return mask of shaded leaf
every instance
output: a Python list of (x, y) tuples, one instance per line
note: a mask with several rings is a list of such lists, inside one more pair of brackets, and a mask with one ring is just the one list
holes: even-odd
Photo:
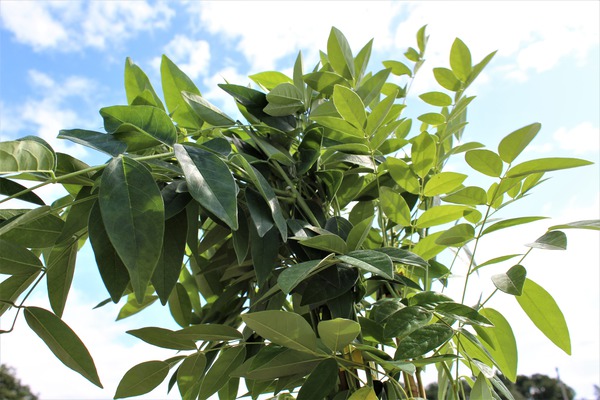
[(66, 139), (78, 144), (103, 152), (111, 156), (117, 156), (123, 153), (127, 150), (127, 143), (118, 139), (118, 138), (113, 135), (94, 131), (78, 129), (73, 129), (71, 130), (61, 130), (58, 136), (61, 139)]
[(336, 318), (335, 319), (319, 322), (318, 327), (318, 332), (321, 339), (328, 348), (334, 352), (340, 352), (358, 336), (360, 332), (360, 325), (356, 322), (348, 319)]
[[(118, 139), (128, 144), (128, 150), (136, 150), (154, 146), (161, 143), (171, 146), (176, 142), (177, 138), (176, 130), (169, 116), (163, 111), (153, 106), (145, 105), (132, 105), (128, 106), (113, 106), (100, 109), (100, 113), (104, 120), (104, 126), (107, 132), (114, 135)], [(139, 134), (146, 136), (143, 138), (138, 138)]]
[(243, 346), (238, 346), (224, 349), (205, 376), (200, 387), (200, 394), (199, 398), (203, 399), (207, 399), (227, 383), (230, 378), (230, 374), (244, 362), (246, 354), (246, 348)]
[(288, 312), (273, 310), (243, 314), (242, 319), (250, 329), (254, 330), (257, 334), (274, 343), (292, 349), (310, 353), (316, 350), (316, 337), (309, 324), (298, 314)]
[(1, 299), (7, 302), (0, 302), (0, 316), (6, 312), (11, 306), (10, 304), (15, 302), (18, 298), (36, 279), (41, 271), (40, 271), (29, 274), (20, 274), (11, 276), (4, 280), (0, 284), (0, 299)]
[[(18, 183), (8, 179), (0, 177), (0, 195), (8, 196), (12, 196), (18, 193), (27, 189), (26, 187)], [(24, 201), (43, 206), (45, 205), (44, 201), (38, 196), (33, 192), (29, 192), (16, 197), (14, 198)]]
[(519, 265), (515, 265), (509, 269), (506, 273), (494, 275), (490, 278), (496, 287), (503, 292), (516, 296), (522, 295), (523, 286), (525, 282), (526, 278), (526, 270), (523, 266)]
[(183, 91), (182, 94), (184, 100), (199, 118), (213, 126), (221, 126), (228, 127), (234, 125), (235, 121), (218, 108), (211, 104), (202, 97), (194, 93)]
[[(338, 365), (335, 359), (329, 358), (324, 360), (315, 367), (300, 389), (297, 398), (299, 400), (312, 400), (326, 396), (336, 387), (338, 375)], [(351, 321), (357, 325), (358, 323)]]
[(242, 334), (234, 328), (230, 326), (217, 324), (200, 324), (187, 327), (173, 332), (173, 335), (182, 339), (196, 341), (221, 341), (238, 340), (243, 338)]
[[(204, 375), (207, 362), (205, 354), (201, 352), (196, 352), (186, 357), (179, 367), (176, 373), (176, 380), (182, 399), (197, 397), (202, 376)], [(193, 392), (192, 396), (189, 392)]]
[(40, 272), (43, 266), (38, 257), (25, 247), (0, 239), (0, 274), (8, 274), (12, 275), (27, 274), (35, 274), (36, 272)]
[(486, 318), (481, 315), (474, 309), (463, 304), (451, 302), (443, 302), (435, 306), (435, 312), (447, 317), (451, 318), (470, 325), (492, 326), (492, 323)]
[(60, 318), (62, 316), (73, 278), (75, 267), (76, 258), (78, 250), (78, 240), (73, 240), (69, 242), (54, 246), (51, 251), (47, 259), (47, 282), (48, 296), (53, 312)]
[(431, 320), (433, 315), (430, 311), (418, 306), (409, 306), (398, 310), (387, 318), (384, 327), (383, 334), (385, 338), (403, 337), (428, 324)]
[(149, 344), (159, 347), (177, 350), (197, 350), (194, 341), (174, 334), (172, 330), (155, 327), (147, 327), (139, 329), (131, 330), (125, 332), (140, 339)]
[(338, 259), (349, 264), (376, 275), (382, 276), (387, 279), (393, 279), (393, 264), (391, 258), (386, 254), (372, 250), (356, 250), (344, 255), (337, 256)]
[(148, 393), (157, 387), (167, 376), (169, 369), (169, 364), (162, 361), (148, 361), (139, 364), (128, 370), (120, 381), (114, 396), (115, 399), (136, 396)]
[(302, 239), (300, 242), (303, 246), (340, 254), (344, 254), (346, 251), (346, 244), (344, 240), (340, 237), (336, 235), (332, 234), (323, 234), (316, 236)]
[(555, 230), (548, 232), (539, 238), (533, 243), (527, 244), (526, 246), (534, 248), (538, 248), (548, 250), (567, 250), (567, 238), (565, 232)]
[(439, 324), (434, 324), (421, 327), (402, 339), (398, 342), (394, 360), (403, 360), (417, 357), (423, 355), (432, 350), (433, 350), (442, 345), (452, 337), (454, 333), (453, 329), (445, 325)]

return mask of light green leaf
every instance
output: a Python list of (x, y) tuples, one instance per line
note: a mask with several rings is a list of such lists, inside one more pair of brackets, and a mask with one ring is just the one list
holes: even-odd
[(426, 228), (439, 225), (458, 220), (464, 215), (466, 211), (471, 210), (471, 207), (456, 205), (439, 205), (431, 208), (425, 211), (418, 219), (416, 225), (419, 228)]
[(438, 324), (434, 324), (421, 327), (399, 341), (397, 345), (397, 349), (394, 358), (396, 360), (404, 360), (421, 356), (432, 350), (437, 348), (442, 345), (452, 337), (454, 333), (453, 329), (446, 325)]
[(398, 76), (407, 75), (412, 78), (412, 72), (410, 68), (403, 63), (399, 61), (393, 60), (388, 60), (382, 62), (385, 68), (389, 68), (391, 69), (391, 73)]
[(451, 97), (446, 94), (442, 92), (432, 91), (434, 92), (429, 92), (419, 95), (419, 99), (420, 98), (426, 103), (434, 106), (445, 107), (452, 105), (453, 102)]
[(316, 350), (316, 336), (309, 324), (300, 315), (290, 312), (270, 310), (241, 315), (242, 319), (250, 329), (254, 330), (257, 334), (274, 343), (292, 349), (311, 353)]
[(503, 163), (500, 157), (495, 153), (489, 150), (483, 149), (476, 149), (465, 152), (465, 161), (475, 170), (491, 177), (500, 177), (503, 169)]
[(351, 320), (340, 318), (337, 318), (325, 321), (321, 321), (318, 325), (318, 329), (319, 335), (325, 345), (334, 352), (340, 352), (358, 336), (360, 332), (360, 324)]
[(471, 398), (481, 400), (493, 400), (495, 399), (492, 395), (490, 388), (487, 383), (488, 381), (484, 375), (480, 372), (477, 378), (470, 394)]
[(348, 251), (352, 251), (360, 249), (364, 241), (367, 237), (372, 225), (374, 219), (374, 215), (373, 215), (363, 220), (354, 226), (349, 233), (346, 242)]
[(167, 376), (169, 369), (169, 364), (162, 361), (148, 361), (139, 364), (128, 370), (120, 381), (113, 399), (137, 396), (148, 393), (157, 387)]
[(512, 163), (518, 156), (529, 144), (535, 137), (541, 128), (541, 124), (535, 123), (519, 129), (504, 137), (499, 144), (498, 149), (498, 153), (502, 160), (507, 163)]
[(360, 97), (365, 106), (370, 106), (375, 99), (379, 99), (379, 97), (382, 92), (390, 73), (390, 69), (385, 69), (378, 72), (374, 75), (367, 79), (362, 82), (360, 87), (355, 91)]
[(199, 398), (202, 399), (207, 399), (224, 386), (230, 378), (231, 372), (240, 366), (244, 362), (246, 354), (246, 349), (243, 345), (237, 347), (225, 348), (221, 353), (210, 369), (206, 374), (201, 384)]
[(494, 327), (478, 327), (483, 330), (492, 341), (491, 346), (486, 346), (489, 352), (495, 360), (501, 371), (509, 380), (515, 382), (517, 377), (518, 354), (516, 340), (510, 325), (503, 315), (494, 309), (488, 308), (484, 308), (478, 312), (493, 323)]
[(359, 389), (352, 394), (348, 399), (349, 400), (378, 400), (378, 398), (375, 392), (372, 387), (366, 386)]
[(26, 274), (33, 274), (37, 272), (40, 272), (43, 266), (38, 257), (25, 247), (0, 239), (0, 274), (9, 274), (13, 275)]
[(506, 174), (507, 177), (518, 177), (535, 173), (574, 168), (593, 164), (592, 162), (585, 160), (574, 158), (562, 158), (557, 157), (553, 158), (544, 158), (526, 161), (509, 169)]
[(131, 58), (127, 57), (125, 65), (125, 88), (128, 104), (132, 104), (136, 101), (142, 98), (146, 104), (150, 104), (164, 110), (164, 107), (160, 99), (155, 92), (148, 78), (141, 68), (132, 62)]
[(270, 91), (277, 86), (283, 83), (294, 83), (293, 80), (286, 75), (278, 71), (266, 71), (251, 75), (248, 77), (266, 90)]
[(446, 117), (443, 115), (439, 113), (426, 113), (421, 115), (420, 115), (417, 119), (427, 124), (432, 126), (436, 126), (444, 124), (446, 121)]
[(176, 156), (184, 172), (190, 194), (205, 208), (226, 224), (233, 230), (237, 230), (238, 226), (237, 196), (238, 188), (227, 165), (216, 155), (206, 150), (190, 145), (184, 145), (176, 144), (174, 148)]
[(219, 109), (211, 104), (202, 97), (194, 93), (183, 91), (182, 94), (184, 100), (198, 116), (201, 119), (213, 126), (221, 126), (228, 127), (234, 125), (235, 121)]
[(523, 288), (526, 278), (526, 270), (523, 266), (519, 265), (515, 265), (509, 269), (506, 273), (494, 275), (491, 277), (492, 281), (497, 288), (505, 293), (517, 296), (521, 296)]
[[(186, 357), (177, 370), (176, 380), (182, 399), (184, 399), (198, 396), (200, 382), (204, 374), (207, 362), (205, 354), (201, 352), (196, 352)], [(194, 394), (190, 395), (191, 391)]]
[(348, 82), (344, 77), (333, 72), (325, 71), (318, 71), (320, 72), (315, 72), (304, 75), (304, 80), (308, 86), (316, 91), (324, 94), (329, 96), (333, 94), (334, 86), (339, 84), (348, 87), (352, 86)]
[(367, 118), (365, 110), (365, 106), (359, 95), (352, 90), (340, 85), (335, 85), (333, 92), (333, 102), (338, 112), (342, 117), (345, 120), (361, 131), (365, 128)]
[(552, 226), (547, 230), (551, 231), (559, 229), (581, 229), (596, 230), (600, 230), (600, 220), (584, 220)]
[(236, 329), (230, 326), (215, 324), (200, 324), (187, 327), (173, 332), (173, 335), (182, 339), (194, 341), (223, 341), (238, 340), (243, 338), (242, 334)]
[(187, 103), (183, 98), (181, 92), (184, 91), (193, 93), (199, 96), (201, 95), (200, 91), (189, 77), (165, 55), (162, 55), (160, 71), (161, 70), (162, 87), (166, 104), (174, 121), (180, 126), (198, 129), (202, 127), (203, 121), (198, 115), (190, 110)]
[(402, 188), (410, 193), (415, 194), (419, 194), (420, 188), (418, 178), (407, 163), (402, 160), (393, 157), (389, 157), (385, 160), (388, 167), (388, 170), (394, 181)]
[(376, 275), (382, 276), (387, 279), (393, 279), (393, 264), (391, 259), (387, 254), (371, 250), (356, 250), (344, 255), (337, 256), (338, 259), (342, 261), (357, 267), (365, 271), (370, 272)]
[(446, 202), (459, 204), (472, 205), (482, 205), (487, 203), (487, 195), (485, 190), (479, 187), (473, 186), (469, 186), (458, 190), (446, 196), (442, 197), (442, 200)]
[(160, 191), (150, 172), (140, 163), (128, 157), (119, 157), (112, 160), (105, 169), (102, 175), (102, 184), (99, 191), (99, 204), (103, 222), (111, 242), (129, 273), (136, 298), (140, 304), (143, 300), (145, 292), (160, 257), (164, 231), (164, 206)]
[(440, 235), (441, 236), (443, 232), (438, 232), (431, 234), (422, 239), (413, 247), (412, 251), (421, 257), (425, 260), (429, 260), (447, 248), (447, 246), (437, 244), (436, 242)]
[(441, 172), (432, 176), (426, 184), (424, 190), (424, 194), (429, 197), (447, 193), (450, 193), (461, 185), (467, 177), (467, 175), (459, 173), (453, 172)]
[(56, 162), (54, 153), (46, 146), (38, 141), (30, 140), (18, 140), (16, 141), (10, 141), (0, 142), (0, 174), (6, 174), (20, 172), (49, 172), (54, 170)]
[(549, 250), (567, 250), (567, 238), (564, 232), (555, 230), (548, 232), (539, 238), (533, 243), (527, 244), (528, 247), (544, 249)]
[(178, 350), (197, 350), (193, 340), (173, 334), (173, 330), (155, 327), (146, 327), (141, 329), (130, 330), (125, 333), (127, 333), (138, 338), (151, 345), (163, 348)]
[(451, 48), (450, 57), (450, 65), (455, 76), (463, 82), (466, 82), (471, 72), (472, 68), (472, 63), (471, 56), (470, 52), (468, 48), (460, 39), (456, 38)]
[(481, 236), (492, 232), (510, 227), (529, 223), (548, 218), (546, 217), (520, 217), (518, 218), (513, 218), (500, 221), (493, 224), (488, 227), (482, 232)]
[(177, 141), (177, 135), (176, 130), (169, 116), (163, 111), (153, 106), (145, 105), (118, 106), (100, 108), (100, 113), (104, 120), (104, 126), (107, 132), (116, 137), (117, 139), (127, 143), (129, 151), (152, 147), (161, 143), (171, 146)]
[(303, 108), (303, 93), (291, 83), (287, 82), (277, 85), (265, 96), (269, 103), (263, 110), (268, 114), (274, 116), (284, 116), (293, 114)]
[(413, 143), (411, 149), (411, 157), (413, 162), (412, 166), (415, 172), (419, 177), (424, 178), (429, 172), (436, 162), (436, 143), (433, 137), (425, 131), (413, 139)]
[(405, 307), (395, 312), (386, 319), (383, 332), (384, 338), (401, 338), (410, 334), (416, 330), (428, 324), (431, 320), (433, 316), (431, 312), (419, 306), (408, 306), (410, 307)]
[(149, 287), (142, 302), (140, 303), (137, 301), (134, 293), (127, 294), (127, 301), (125, 305), (120, 309), (116, 319), (118, 321), (129, 317), (138, 313), (153, 304), (159, 297), (150, 294), (152, 288)]
[(327, 44), (327, 55), (331, 65), (336, 72), (347, 79), (351, 80), (355, 77), (354, 62), (349, 43), (341, 31), (334, 27), (332, 27)]
[(451, 91), (455, 92), (461, 89), (461, 85), (462, 85), (460, 81), (455, 75), (452, 70), (445, 68), (434, 68), (433, 71), (434, 77), (439, 84), (444, 88)]
[(522, 296), (515, 296), (521, 307), (540, 331), (557, 346), (568, 354), (571, 355), (571, 345), (569, 331), (563, 314), (553, 297), (544, 289), (536, 283), (529, 279), (526, 279), (523, 290)]
[(372, 50), (373, 42), (372, 38), (358, 53), (354, 60), (354, 65), (355, 71), (356, 81), (360, 81), (363, 77), (367, 67), (370, 60)]
[(409, 207), (404, 199), (397, 191), (387, 187), (380, 187), (380, 205), (386, 216), (397, 224), (406, 227), (411, 226), (411, 216)]
[(168, 299), (169, 310), (174, 321), (180, 326), (185, 327), (191, 323), (192, 315), (192, 310), (191, 301), (184, 286), (181, 283), (177, 282)]
[(446, 246), (461, 247), (468, 242), (474, 238), (475, 232), (474, 226), (470, 224), (463, 223), (454, 226), (445, 231), (436, 239), (436, 243), (442, 245)]
[(48, 296), (53, 312), (60, 318), (62, 316), (73, 278), (75, 267), (76, 258), (78, 250), (78, 240), (72, 240), (63, 244), (55, 245), (51, 250), (46, 262), (47, 266), (47, 282)]
[(318, 249), (339, 254), (343, 254), (347, 252), (347, 247), (345, 241), (340, 237), (336, 235), (332, 234), (323, 234), (316, 236), (302, 239), (299, 243), (304, 246)]
[(101, 388), (103, 387), (98, 376), (97, 371), (92, 358), (88, 350), (71, 328), (55, 315), (44, 309), (36, 307), (27, 307), (24, 312), (26, 321), (28, 325), (44, 342), (53, 353), (64, 365), (77, 372), (92, 383)]
[(492, 326), (493, 324), (486, 318), (481, 315), (474, 309), (463, 304), (451, 302), (444, 302), (435, 306), (435, 312), (447, 317), (454, 319), (466, 324), (484, 326)]

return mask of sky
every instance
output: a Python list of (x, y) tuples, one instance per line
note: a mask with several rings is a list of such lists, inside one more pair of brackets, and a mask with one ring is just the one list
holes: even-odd
[[(159, 57), (164, 53), (193, 79), (205, 97), (227, 113), (236, 114), (235, 104), (216, 84), (226, 82), (249, 85), (248, 75), (267, 70), (291, 71), (296, 54), (301, 50), (308, 66), (316, 65), (319, 49), (325, 50), (329, 31), (334, 25), (346, 35), (355, 53), (371, 38), (375, 38), (370, 69), (382, 69), (382, 60), (399, 59), (408, 46), (415, 46), (415, 32), (426, 23), (430, 37), (426, 63), (417, 76), (409, 94), (407, 116), (415, 117), (429, 109), (415, 95), (437, 89), (431, 70), (439, 66), (448, 67), (448, 50), (457, 36), (468, 45), (476, 62), (496, 49), (497, 55), (467, 94), (478, 96), (469, 108), (469, 124), (464, 135), (468, 141), (480, 141), (493, 150), (506, 134), (534, 122), (542, 123), (542, 131), (519, 160), (553, 156), (586, 158), (595, 165), (548, 174), (552, 178), (516, 206), (504, 209), (502, 217), (541, 215), (553, 218), (491, 235), (480, 247), (480, 261), (504, 254), (521, 252), (551, 225), (600, 217), (600, 141), (599, 27), (600, 1), (409, 2), (284, 2), (232, 1), (192, 2), (117, 1), (67, 2), (1, 0), (0, 5), (0, 140), (10, 140), (27, 135), (37, 135), (48, 141), (57, 151), (66, 152), (91, 164), (104, 162), (104, 156), (56, 137), (60, 129), (101, 129), (100, 107), (126, 103), (123, 81), (124, 58), (131, 57), (148, 75), (160, 93)], [(0, 361), (14, 367), (20, 379), (46, 400), (111, 398), (123, 373), (139, 362), (170, 357), (172, 351), (156, 349), (123, 333), (127, 330), (150, 325), (175, 328), (166, 309), (153, 306), (139, 315), (114, 323), (120, 305), (109, 305), (93, 311), (92, 307), (107, 297), (89, 249), (84, 249), (80, 254), (64, 318), (85, 343), (94, 358), (105, 389), (100, 390), (61, 364), (19, 317), (13, 333), (0, 336)], [(555, 368), (559, 368), (561, 378), (578, 392), (577, 399), (592, 399), (594, 384), (600, 384), (599, 232), (570, 230), (568, 251), (533, 251), (525, 263), (529, 277), (551, 293), (561, 308), (570, 328), (573, 356), (567, 356), (546, 339), (525, 316), (511, 296), (499, 296), (488, 303), (508, 317), (517, 336), (520, 374), (541, 373), (556, 377)], [(479, 279), (471, 282), (470, 302), (474, 303), (482, 292), (490, 292), (490, 275), (506, 271), (510, 265), (502, 264), (481, 270)], [(142, 398), (151, 399), (178, 398), (176, 391), (167, 396), (165, 384)], [(43, 287), (34, 293), (27, 304), (49, 307)], [(60, 195), (59, 188), (45, 188), (38, 194), (50, 198)], [(449, 165), (452, 170), (471, 172), (459, 160)], [(2, 320), (3, 329), (13, 321), (9, 312)], [(473, 184), (488, 182), (474, 177)]]

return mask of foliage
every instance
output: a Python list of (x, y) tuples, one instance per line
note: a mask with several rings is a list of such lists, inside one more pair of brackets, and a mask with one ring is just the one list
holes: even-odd
[[(76, 129), (61, 131), (59, 136), (112, 156), (107, 164), (90, 166), (68, 155), (56, 152), (40, 138), (29, 137), (0, 144), (1, 194), (37, 205), (37, 209), (0, 209), (1, 272), (10, 276), (1, 283), (2, 313), (13, 306), (64, 364), (101, 387), (92, 357), (76, 334), (62, 321), (79, 249), (89, 239), (109, 298), (102, 303), (126, 301), (118, 318), (126, 318), (158, 300), (169, 308), (180, 330), (146, 327), (127, 332), (151, 345), (178, 351), (171, 359), (147, 361), (129, 369), (116, 389), (115, 399), (148, 393), (168, 377), (170, 389), (176, 385), (183, 399), (236, 398), (242, 377), (249, 396), (270, 393), (288, 398), (295, 392), (299, 399), (393, 399), (423, 396), (420, 374), (429, 363), (438, 367), (440, 398), (464, 398), (464, 381), (478, 398), (491, 399), (494, 391), (511, 397), (494, 368), (513, 381), (517, 378), (517, 348), (510, 324), (500, 312), (485, 305), (498, 290), (516, 299), (542, 333), (569, 354), (570, 340), (564, 317), (551, 295), (526, 275), (525, 260), (532, 249), (566, 249), (566, 228), (600, 229), (599, 221), (582, 221), (550, 228), (525, 254), (509, 255), (478, 263), (477, 246), (493, 232), (533, 222), (543, 217), (498, 218), (498, 211), (526, 197), (550, 171), (589, 165), (584, 159), (545, 158), (519, 162), (515, 161), (540, 130), (538, 122), (518, 129), (504, 137), (494, 151), (480, 143), (463, 141), (468, 105), (475, 99), (465, 93), (495, 53), (474, 64), (467, 46), (457, 38), (450, 51), (450, 68), (432, 69), (441, 89), (418, 96), (432, 108), (414, 121), (403, 116), (410, 84), (423, 64), (428, 37), (424, 27), (417, 32), (417, 46), (407, 49), (405, 62), (388, 60), (381, 71), (367, 72), (372, 40), (354, 56), (343, 34), (333, 27), (319, 64), (307, 72), (299, 53), (291, 77), (272, 70), (250, 76), (260, 90), (230, 83), (218, 85), (233, 97), (246, 122), (236, 120), (205, 100), (193, 82), (164, 55), (161, 63), (163, 103), (142, 70), (128, 59), (125, 66), (125, 85), (128, 104), (101, 108), (106, 133)], [(464, 304), (470, 277), (482, 268), (505, 261), (510, 268), (492, 278), (496, 289), (476, 304)], [(441, 294), (462, 253), (468, 258), (461, 300)], [(444, 170), (452, 157), (463, 157), (474, 172), (489, 180), (483, 187), (473, 185), (464, 174)], [(26, 305), (27, 296), (45, 279), (52, 311)], [(62, 184), (69, 194), (47, 206), (34, 190), (48, 184)], [(17, 181), (24, 179), (41, 182), (27, 189)]]
[(0, 399), (5, 400), (36, 400), (39, 398), (34, 394), (33, 394), (28, 386), (22, 384), (19, 379), (15, 375), (15, 371), (11, 368), (1, 363), (0, 368)]

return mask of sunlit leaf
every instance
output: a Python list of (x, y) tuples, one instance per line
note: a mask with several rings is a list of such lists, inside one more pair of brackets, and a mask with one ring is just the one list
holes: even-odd
[(426, 184), (424, 190), (424, 194), (427, 196), (434, 196), (447, 193), (450, 193), (461, 185), (467, 177), (467, 175), (459, 173), (453, 172), (442, 172), (432, 176)]
[(380, 205), (382, 210), (389, 219), (402, 226), (406, 227), (411, 226), (411, 217), (410, 210), (404, 198), (397, 191), (387, 187), (382, 187), (380, 190)]
[(54, 153), (40, 142), (32, 140), (19, 140), (15, 141), (10, 141), (0, 142), (0, 174), (6, 174), (20, 172), (50, 172), (54, 170), (56, 161)]
[(498, 153), (504, 162), (508, 163), (512, 163), (518, 156), (529, 144), (535, 137), (541, 128), (541, 124), (535, 123), (519, 129), (511, 133), (501, 140), (498, 147)]
[(500, 157), (495, 153), (489, 150), (481, 149), (476, 149), (465, 152), (465, 161), (475, 170), (491, 177), (500, 177), (503, 169), (503, 163)]
[(259, 335), (272, 342), (291, 349), (307, 352), (313, 352), (316, 348), (316, 336), (309, 324), (298, 314), (288, 312), (273, 310), (243, 314), (242, 319), (249, 328), (253, 330)]
[(537, 221), (542, 219), (546, 219), (548, 217), (519, 217), (517, 218), (512, 218), (503, 220), (495, 223), (486, 228), (482, 233), (482, 236), (489, 233), (499, 230), (514, 226), (525, 224)]
[(327, 43), (327, 51), (330, 64), (337, 73), (343, 76), (347, 79), (353, 79), (355, 75), (354, 66), (354, 61), (350, 47), (343, 33), (336, 28), (332, 27)]
[(512, 381), (516, 381), (517, 376), (518, 354), (516, 341), (511, 326), (501, 313), (491, 308), (484, 308), (478, 312), (493, 323), (494, 327), (478, 327), (482, 330), (490, 337), (492, 341), (491, 346), (486, 346), (488, 350), (498, 365), (501, 371), (506, 377)]
[(340, 318), (336, 318), (328, 321), (321, 321), (318, 325), (318, 329), (319, 335), (324, 344), (331, 350), (335, 352), (341, 351), (359, 335), (360, 331), (360, 324), (351, 320)]
[(593, 164), (592, 162), (585, 160), (574, 158), (563, 158), (555, 157), (553, 158), (544, 158), (526, 161), (509, 169), (506, 174), (507, 177), (518, 177), (535, 173), (566, 169), (579, 167)]
[(195, 113), (190, 110), (188, 105), (182, 96), (182, 91), (193, 93), (200, 97), (201, 93), (191, 79), (176, 65), (167, 56), (163, 54), (161, 60), (161, 78), (162, 88), (166, 104), (174, 121), (180, 126), (199, 129), (203, 125), (203, 120)]
[(115, 399), (136, 396), (148, 393), (158, 386), (167, 376), (169, 369), (169, 364), (162, 361), (148, 361), (139, 364), (128, 370), (120, 381), (114, 396)]
[(471, 55), (469, 50), (467, 46), (458, 38), (456, 38), (452, 45), (450, 53), (450, 64), (453, 72), (456, 76), (459, 79), (463, 82), (466, 82), (471, 72), (472, 66)]

